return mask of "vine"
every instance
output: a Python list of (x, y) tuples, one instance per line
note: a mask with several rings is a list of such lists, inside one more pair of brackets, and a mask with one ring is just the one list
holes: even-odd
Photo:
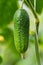
[(31, 9), (35, 17), (35, 27), (36, 25), (35, 30), (35, 50), (37, 59), (38, 65), (41, 65), (39, 53), (38, 42), (38, 35), (39, 23), (39, 19), (33, 6), (30, 0), (25, 0), (26, 4), (29, 6), (30, 6)]

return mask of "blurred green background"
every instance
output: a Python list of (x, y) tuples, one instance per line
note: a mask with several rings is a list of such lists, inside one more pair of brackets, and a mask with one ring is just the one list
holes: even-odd
[[(28, 4), (24, 3), (23, 8), (28, 12), (30, 20), (30, 30), (29, 35), (30, 33), (29, 38), (29, 45), (27, 50), (25, 54), (26, 58), (22, 60), (20, 55), (17, 51), (14, 44), (14, 26), (13, 17), (16, 10), (21, 7), (22, 3), (22, 1), (20, 0), (0, 0), (0, 65), (37, 65), (36, 55), (35, 52), (35, 48), (34, 35), (35, 26), (34, 23), (34, 16), (31, 10), (27, 5)], [(36, 0), (37, 2), (36, 1), (37, 5), (36, 11), (38, 16), (38, 17), (40, 21), (39, 30), (38, 38), (39, 44), (39, 49), (41, 61), (41, 65), (43, 65), (43, 0)], [(34, 7), (34, 0), (31, 0), (31, 1)]]

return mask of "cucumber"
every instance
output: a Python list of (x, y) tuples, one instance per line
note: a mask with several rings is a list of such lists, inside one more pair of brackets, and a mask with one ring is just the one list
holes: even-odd
[(29, 41), (29, 16), (25, 10), (23, 9), (19, 9), (15, 12), (14, 17), (14, 38), (15, 46), (17, 50), (19, 53), (23, 53), (27, 50), (28, 46), (28, 41), (29, 43), (28, 39)]

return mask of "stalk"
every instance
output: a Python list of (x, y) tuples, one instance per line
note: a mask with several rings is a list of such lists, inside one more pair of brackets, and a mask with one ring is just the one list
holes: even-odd
[(36, 22), (35, 21), (36, 26), (36, 30), (38, 35), (39, 23), (39, 19), (35, 10), (34, 9), (34, 8), (30, 0), (25, 0), (25, 1), (29, 8), (29, 5), (34, 15)]
[[(35, 49), (37, 61), (38, 65), (41, 65), (40, 59), (39, 50), (38, 39), (38, 33), (36, 28), (36, 24), (35, 27)], [(36, 0), (34, 0), (34, 9), (36, 12)], [(37, 20), (34, 20), (34, 22), (37, 22)]]
[(22, 3), (21, 8), (23, 8), (24, 0), (22, 0)]
[(35, 49), (37, 61), (38, 65), (41, 65), (40, 59), (39, 50), (38, 45), (39, 47), (38, 42), (38, 37), (36, 32), (35, 34)]
[(36, 12), (30, 0), (25, 0), (26, 4), (29, 6), (30, 6), (31, 9), (34, 15), (35, 19), (35, 50), (37, 59), (38, 65), (41, 65), (39, 53), (38, 42), (38, 34), (39, 24), (39, 20)]
[(22, 53), (21, 55), (21, 59), (25, 59), (25, 53)]

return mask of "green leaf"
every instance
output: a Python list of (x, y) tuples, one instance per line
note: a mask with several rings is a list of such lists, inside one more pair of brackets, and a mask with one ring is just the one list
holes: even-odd
[(14, 14), (18, 7), (17, 6), (17, 0), (6, 0), (8, 1), (4, 0), (0, 0), (0, 28), (4, 27), (12, 21), (13, 17)]
[(42, 12), (43, 6), (43, 0), (37, 0), (36, 5), (36, 9), (39, 14)]

